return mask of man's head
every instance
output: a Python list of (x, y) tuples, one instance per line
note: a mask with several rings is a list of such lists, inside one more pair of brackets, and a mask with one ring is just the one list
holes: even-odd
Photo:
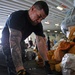
[(47, 3), (43, 1), (37, 1), (37, 3), (36, 1), (30, 9), (29, 12), (29, 16), (33, 24), (36, 25), (42, 21), (42, 20), (46, 18), (46, 17), (49, 13), (49, 9)]

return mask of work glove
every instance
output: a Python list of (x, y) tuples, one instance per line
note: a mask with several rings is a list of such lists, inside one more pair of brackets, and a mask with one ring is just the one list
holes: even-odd
[(25, 70), (23, 69), (19, 71), (18, 70), (17, 75), (31, 75)]
[(50, 65), (48, 61), (45, 61), (45, 63), (44, 67), (47, 74), (48, 75), (54, 75), (50, 68)]

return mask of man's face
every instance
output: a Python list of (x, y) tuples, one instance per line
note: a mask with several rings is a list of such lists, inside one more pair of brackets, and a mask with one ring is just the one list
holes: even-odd
[(33, 25), (37, 25), (39, 23), (44, 19), (45, 19), (47, 15), (45, 13), (43, 10), (44, 9), (39, 10), (33, 6), (31, 9), (30, 14), (29, 16), (33, 24)]

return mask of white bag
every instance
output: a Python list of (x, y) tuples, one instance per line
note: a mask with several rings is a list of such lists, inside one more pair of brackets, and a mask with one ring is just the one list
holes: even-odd
[(61, 63), (61, 67), (67, 69), (75, 70), (75, 54), (67, 53), (67, 55), (66, 53), (62, 59)]
[(68, 53), (63, 56), (65, 57), (63, 57), (61, 62), (62, 72), (63, 75), (75, 75), (75, 55), (73, 54)]
[(75, 71), (74, 71), (70, 69), (62, 69), (62, 75), (75, 75)]

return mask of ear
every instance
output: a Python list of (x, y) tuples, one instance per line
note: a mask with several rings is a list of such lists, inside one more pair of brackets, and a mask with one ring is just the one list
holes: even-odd
[(32, 12), (34, 10), (34, 6), (32, 6), (31, 8)]
[(33, 11), (34, 7), (33, 5), (31, 8), (32, 12)]

